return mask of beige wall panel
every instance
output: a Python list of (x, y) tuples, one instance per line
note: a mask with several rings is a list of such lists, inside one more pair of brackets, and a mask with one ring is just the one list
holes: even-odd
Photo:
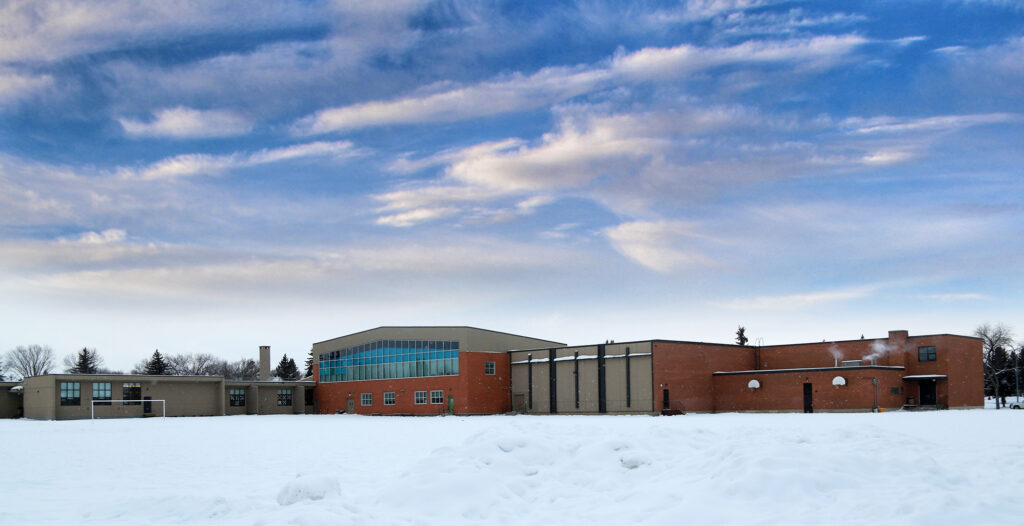
[(591, 413), (597, 413), (599, 410), (598, 383), (598, 359), (579, 360), (580, 382), (580, 412)]
[(533, 372), (533, 405), (530, 413), (545, 414), (550, 413), (549, 386), (549, 374), (548, 369), (549, 365), (546, 360), (543, 362), (535, 362), (532, 364)]
[(56, 415), (56, 405), (59, 401), (53, 376), (42, 376), (40, 377), (31, 377), (24, 380), (23, 405), (26, 417), (36, 419), (54, 419)]
[(558, 413), (578, 413), (580, 410), (575, 407), (574, 360), (567, 360), (565, 361), (556, 361), (557, 391), (557, 404), (556, 408)]

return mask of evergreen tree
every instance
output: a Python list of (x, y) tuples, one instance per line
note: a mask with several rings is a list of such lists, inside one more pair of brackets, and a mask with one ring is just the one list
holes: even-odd
[(309, 353), (305, 362), (305, 376), (308, 377), (313, 375), (313, 362), (314, 358), (313, 351), (312, 348)]
[(300, 377), (300, 373), (294, 360), (288, 357), (285, 353), (278, 365), (274, 370), (274, 375), (284, 380), (298, 380)]
[(736, 344), (741, 346), (745, 346), (749, 339), (745, 335), (745, 327), (739, 326), (736, 332)]
[(143, 374), (152, 375), (165, 375), (169, 374), (169, 368), (167, 363), (159, 352), (159, 350), (155, 350), (151, 359), (147, 363)]
[(95, 349), (82, 348), (75, 357), (73, 366), (68, 371), (69, 373), (86, 374), (94, 374), (98, 373), (103, 361)]

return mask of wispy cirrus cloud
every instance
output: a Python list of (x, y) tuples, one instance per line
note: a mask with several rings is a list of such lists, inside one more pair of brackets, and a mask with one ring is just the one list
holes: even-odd
[(173, 108), (166, 108), (155, 112), (152, 119), (147, 121), (125, 118), (117, 119), (129, 136), (138, 137), (199, 138), (226, 137), (247, 134), (253, 127), (253, 123), (250, 119), (229, 110), (200, 110), (180, 106)]
[(706, 236), (699, 233), (693, 224), (681, 221), (659, 220), (657, 221), (630, 221), (608, 228), (604, 232), (614, 249), (631, 260), (654, 271), (665, 273), (682, 270), (690, 270), (717, 266), (717, 262), (699, 248), (698, 241), (706, 240)]
[(992, 297), (984, 294), (974, 293), (941, 293), (937, 294), (929, 294), (924, 296), (925, 298), (938, 301), (945, 302), (974, 301), (988, 301), (993, 299)]
[(358, 155), (362, 152), (349, 141), (319, 141), (278, 148), (265, 149), (254, 152), (239, 152), (221, 155), (199, 154), (183, 154), (161, 160), (140, 168), (122, 168), (116, 171), (121, 178), (151, 180), (169, 180), (200, 175), (217, 176), (233, 170), (289, 160), (320, 157), (338, 160)]
[(868, 40), (855, 34), (794, 39), (785, 41), (750, 41), (728, 47), (705, 47), (683, 44), (673, 47), (647, 47), (634, 52), (610, 57), (599, 65), (545, 68), (531, 75), (516, 75), (422, 95), (414, 95), (390, 101), (376, 101), (322, 110), (296, 122), (292, 129), (300, 135), (315, 134), (393, 124), (408, 124), (434, 121), (445, 122), (530, 110), (557, 103), (619, 83), (663, 82), (677, 79), (693, 72), (730, 64), (761, 64), (791, 62), (803, 64), (805, 68), (820, 69), (835, 65)]
[(760, 296), (748, 298), (742, 298), (721, 302), (711, 302), (721, 308), (732, 310), (751, 311), (765, 311), (798, 310), (820, 306), (825, 304), (863, 299), (870, 297), (881, 288), (877, 285), (867, 285), (851, 288), (819, 291), (795, 294), (772, 296)]
[(28, 96), (53, 84), (53, 79), (51, 75), (45, 74), (36, 74), (21, 72), (17, 70), (0, 66), (0, 105), (18, 100)]

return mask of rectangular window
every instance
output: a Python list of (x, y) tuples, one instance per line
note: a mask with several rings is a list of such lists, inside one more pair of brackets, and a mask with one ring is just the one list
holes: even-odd
[(229, 405), (235, 407), (244, 407), (246, 404), (246, 390), (243, 388), (230, 388), (229, 391)]
[(277, 389), (277, 406), (292, 406), (292, 389)]
[(111, 383), (107, 382), (93, 382), (92, 387), (92, 396), (93, 400), (97, 406), (104, 405), (110, 406), (112, 404), (108, 401), (111, 400)]
[(494, 361), (486, 361), (484, 365), (484, 370), (485, 368), (484, 375), (496, 375), (496, 365)]
[(80, 405), (80, 383), (76, 382), (60, 382), (60, 404), (63, 406), (76, 406)]
[(444, 404), (444, 394), (443, 390), (432, 390), (430, 393), (430, 404)]
[(141, 387), (141, 383), (123, 383), (122, 400), (136, 400), (133, 402), (128, 402), (124, 405), (140, 405), (142, 396)]
[(361, 393), (361, 405), (364, 406), (371, 406), (372, 404), (372, 393)]
[(396, 398), (395, 396), (395, 392), (385, 392), (383, 395), (383, 401), (384, 405), (395, 405)]
[(899, 395), (900, 393), (900, 389), (897, 385), (897, 387), (891, 387), (890, 390), (890, 394), (893, 395)]
[(936, 361), (936, 350), (935, 346), (927, 346), (923, 347), (919, 347), (918, 351), (919, 353), (919, 361)]
[(427, 404), (427, 391), (415, 391), (414, 396), (414, 403), (418, 405)]

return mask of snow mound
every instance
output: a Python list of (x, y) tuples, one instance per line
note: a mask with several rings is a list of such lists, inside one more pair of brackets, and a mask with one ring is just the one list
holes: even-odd
[(622, 466), (628, 469), (632, 470), (644, 465), (650, 464), (650, 461), (646, 458), (642, 456), (635, 455), (625, 456), (619, 459)]
[(284, 486), (280, 491), (277, 497), (277, 502), (283, 506), (291, 505), (304, 500), (309, 500), (313, 501), (322, 500), (326, 497), (340, 495), (340, 484), (336, 478), (319, 475), (307, 475), (299, 474), (297, 478)]

